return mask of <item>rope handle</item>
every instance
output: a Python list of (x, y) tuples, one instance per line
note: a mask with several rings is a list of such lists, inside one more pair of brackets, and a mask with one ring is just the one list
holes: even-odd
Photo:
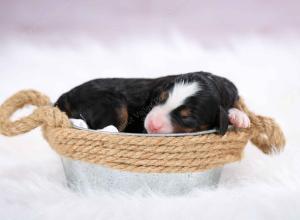
[(284, 134), (280, 127), (275, 120), (269, 117), (258, 115), (249, 110), (242, 98), (241, 98), (235, 103), (235, 107), (246, 113), (250, 119), (251, 123), (250, 131), (251, 135), (250, 141), (261, 150), (264, 154), (270, 154), (280, 152), (283, 150), (286, 142)]
[[(41, 93), (34, 90), (22, 90), (17, 93), (6, 100), (0, 107), (0, 133), (7, 136), (13, 136), (25, 133), (43, 124), (48, 126), (57, 127), (70, 127), (70, 123), (66, 114), (62, 112), (56, 107), (51, 106), (50, 99), (45, 95)], [(39, 107), (34, 110), (32, 114), (15, 121), (10, 120), (11, 116), (19, 109), (23, 108), (24, 106), (29, 104)]]
[[(41, 93), (34, 90), (22, 90), (5, 101), (0, 107), (0, 133), (7, 136), (12, 136), (25, 133), (41, 125), (56, 127), (66, 128), (71, 126), (66, 114), (62, 112), (56, 107), (51, 106), (49, 98)], [(250, 111), (245, 104), (243, 99), (241, 98), (235, 103), (235, 107), (245, 112), (249, 117), (251, 122), (251, 126), (248, 130), (250, 133), (250, 139), (253, 144), (257, 146), (260, 150), (266, 154), (270, 154), (276, 152), (280, 152), (283, 148), (285, 144), (285, 138), (281, 129), (274, 119), (268, 117), (257, 115)], [(15, 121), (11, 121), (10, 118), (15, 111), (23, 107), (28, 104), (38, 106), (37, 107), (32, 114)]]

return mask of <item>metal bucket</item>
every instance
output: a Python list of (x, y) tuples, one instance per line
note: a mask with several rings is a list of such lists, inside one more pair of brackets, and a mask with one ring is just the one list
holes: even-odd
[(222, 169), (223, 168), (215, 168), (205, 172), (183, 173), (140, 173), (121, 171), (109, 168), (99, 165), (90, 164), (85, 162), (74, 160), (67, 158), (62, 158), (63, 165), (67, 181), (69, 186), (77, 191), (84, 192), (92, 190), (116, 191), (128, 193), (133, 194), (131, 193), (139, 192), (143, 193), (152, 192), (170, 195), (179, 195), (187, 193), (196, 188), (211, 187), (216, 187), (219, 181)]
[[(203, 172), (181, 173), (142, 173), (121, 171), (100, 165), (91, 164), (85, 162), (62, 157), (62, 161), (68, 185), (73, 189), (77, 191), (86, 192), (91, 190), (116, 192), (117, 191), (131, 194), (137, 192), (144, 194), (150, 193), (152, 192), (169, 195), (179, 195), (187, 193), (197, 188), (212, 187), (217, 187), (221, 174), (222, 168), (216, 168)], [(204, 131), (195, 133), (173, 134), (163, 134), (166, 136), (197, 135), (212, 133), (216, 132), (215, 128), (214, 130)], [(148, 134), (116, 133), (116, 135), (141, 135), (143, 136)], [(101, 132), (99, 131), (85, 129), (94, 132)], [(161, 136), (162, 134), (151, 135), (154, 136)], [(75, 126), (73, 126), (78, 129), (83, 129)]]

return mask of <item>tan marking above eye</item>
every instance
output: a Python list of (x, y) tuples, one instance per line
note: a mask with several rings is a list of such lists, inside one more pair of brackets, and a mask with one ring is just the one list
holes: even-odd
[(191, 110), (188, 108), (183, 108), (185, 109), (180, 110), (180, 116), (183, 117), (187, 117), (191, 116)]
[(162, 101), (166, 101), (168, 98), (169, 97), (169, 93), (167, 91), (163, 91), (160, 93), (159, 100)]

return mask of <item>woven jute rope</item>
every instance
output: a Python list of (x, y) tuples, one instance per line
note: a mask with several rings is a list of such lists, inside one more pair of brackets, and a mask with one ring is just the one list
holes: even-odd
[[(52, 106), (48, 97), (34, 90), (25, 90), (17, 93), (5, 101), (0, 107), (0, 133), (7, 136), (13, 136), (27, 132), (37, 127), (42, 125), (43, 135), (53, 149), (60, 155), (74, 159), (102, 165), (121, 170), (139, 172), (191, 172), (202, 171), (221, 166), (228, 163), (240, 160), (245, 146), (249, 140), (263, 152), (268, 154), (282, 150), (285, 144), (285, 140), (284, 135), (277, 123), (271, 118), (257, 115), (251, 112), (246, 106), (241, 98), (234, 106), (247, 113), (251, 121), (251, 127), (248, 129), (230, 130), (223, 136), (215, 134), (176, 136), (152, 136), (132, 135), (97, 132), (76, 129), (72, 127), (67, 116), (56, 107)], [(10, 119), (14, 112), (19, 109), (28, 104), (38, 106), (31, 115), (12, 122)]]

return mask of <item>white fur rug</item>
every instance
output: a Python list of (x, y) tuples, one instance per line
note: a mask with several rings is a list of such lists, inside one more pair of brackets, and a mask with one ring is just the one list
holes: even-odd
[[(15, 39), (1, 40), (0, 45), (0, 103), (20, 89), (33, 88), (50, 95), (53, 101), (63, 92), (89, 79), (109, 76), (128, 77), (132, 76), (143, 77), (155, 77), (160, 75), (201, 70), (205, 70), (228, 77), (235, 83), (251, 108), (259, 113), (275, 117), (284, 130), (288, 140), (285, 152), (279, 155), (265, 156), (250, 144), (246, 149), (244, 161), (225, 166), (219, 187), (213, 190), (197, 190), (183, 197), (165, 197), (153, 194), (149, 196), (104, 193), (79, 194), (67, 188), (60, 159), (48, 146), (37, 129), (27, 134), (11, 138), (0, 136), (0, 220), (27, 219), (142, 219), (244, 219), (254, 220), (265, 219), (300, 219), (300, 158), (299, 133), (300, 61), (300, 41), (293, 38), (277, 39), (265, 39), (254, 37), (246, 39), (238, 39), (223, 47), (207, 48), (177, 35), (168, 41), (151, 39), (137, 40), (125, 40), (114, 46), (107, 46), (90, 39), (82, 39), (59, 45)], [(18, 115), (29, 114), (30, 108)]]

